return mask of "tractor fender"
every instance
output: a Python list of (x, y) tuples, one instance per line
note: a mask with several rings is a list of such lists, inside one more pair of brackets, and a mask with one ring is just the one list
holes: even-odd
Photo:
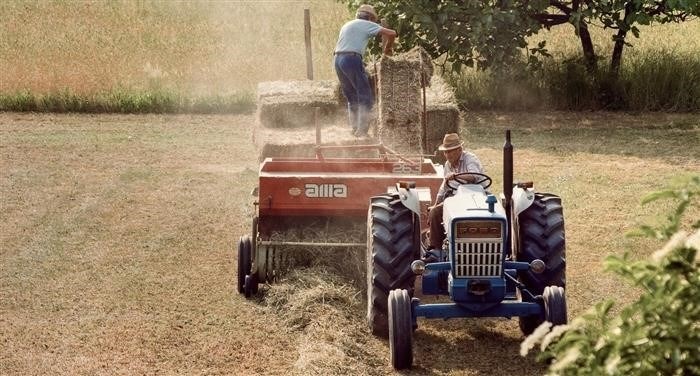
[(408, 189), (397, 185), (397, 190), (400, 198), (404, 206), (413, 212), (420, 217), (421, 213), (420, 206), (420, 201), (418, 192), (414, 189)]
[(512, 197), (512, 201), (513, 215), (517, 217), (521, 213), (531, 206), (534, 201), (535, 197), (534, 188), (523, 188), (515, 186), (513, 192)]

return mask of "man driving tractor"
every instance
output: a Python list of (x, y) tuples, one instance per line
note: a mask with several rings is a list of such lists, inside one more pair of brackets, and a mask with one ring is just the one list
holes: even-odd
[[(447, 183), (450, 180), (454, 179), (455, 174), (472, 173), (484, 174), (484, 170), (480, 161), (474, 153), (464, 150), (463, 146), (464, 144), (457, 133), (449, 133), (444, 136), (443, 142), (437, 149), (442, 151), (446, 159), (444, 166), (444, 178), (437, 195), (435, 204), (429, 208), (429, 217), (428, 222), (430, 227), (429, 248), (425, 258), (426, 262), (440, 261), (442, 258), (442, 248), (445, 237), (445, 231), (442, 224), (443, 210), (443, 202), (447, 194), (450, 194), (451, 189)], [(458, 182), (463, 183), (482, 183), (478, 177), (473, 175), (460, 175)]]

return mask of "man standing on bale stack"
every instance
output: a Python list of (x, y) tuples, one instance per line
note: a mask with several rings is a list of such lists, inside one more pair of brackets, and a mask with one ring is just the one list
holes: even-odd
[(347, 99), (348, 105), (348, 120), (352, 130), (352, 134), (358, 137), (366, 137), (369, 126), (369, 116), (373, 103), (372, 92), (362, 59), (369, 39), (377, 35), (382, 35), (384, 55), (390, 55), (394, 40), (397, 35), (396, 31), (387, 28), (377, 23), (377, 14), (372, 6), (364, 4), (358, 8), (355, 19), (344, 24), (341, 29), (334, 53), (335, 57), (334, 65), (343, 93)]

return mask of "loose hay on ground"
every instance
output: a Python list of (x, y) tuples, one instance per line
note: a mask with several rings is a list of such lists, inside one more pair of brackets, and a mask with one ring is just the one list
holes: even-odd
[(265, 303), (288, 324), (291, 331), (299, 331), (303, 333), (298, 344), (298, 358), (294, 366), (300, 374), (370, 374), (376, 372), (375, 368), (382, 360), (377, 358), (368, 345), (369, 338), (361, 333), (366, 331), (358, 317), (363, 316), (363, 301), (360, 290), (350, 285), (335, 273), (321, 267), (295, 270), (280, 281), (270, 286), (265, 295)]

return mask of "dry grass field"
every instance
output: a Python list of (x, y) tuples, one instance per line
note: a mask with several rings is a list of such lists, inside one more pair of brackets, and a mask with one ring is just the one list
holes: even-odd
[[(290, 280), (264, 288), (266, 298), (247, 301), (234, 290), (235, 243), (250, 227), (250, 189), (255, 185), (257, 163), (249, 141), (253, 116), (204, 116), (50, 115), (1, 113), (0, 126), (0, 374), (388, 374), (388, 343), (371, 337), (364, 328), (364, 297), (349, 281), (317, 269), (290, 276)], [(640, 207), (640, 198), (679, 177), (700, 171), (700, 117), (696, 115), (638, 115), (599, 113), (471, 113), (464, 131), (467, 141), (500, 187), (502, 132), (507, 127), (514, 129), (516, 179), (532, 179), (541, 190), (556, 192), (563, 196), (567, 231), (569, 309), (572, 318), (603, 298), (627, 303), (637, 293), (601, 270), (604, 256), (629, 251), (642, 258), (661, 245), (656, 241), (623, 237), (624, 233), (670, 209), (666, 203)], [(421, 321), (415, 344), (416, 358), (413, 374), (470, 375), (542, 374), (543, 368), (531, 359), (518, 357), (521, 336), (515, 320), (475, 320)]]
[[(252, 191), (257, 179), (257, 155), (250, 141), (255, 118), (247, 115), (67, 115), (0, 112), (0, 375), (79, 374), (277, 374), (390, 374), (387, 343), (366, 333), (362, 292), (349, 280), (320, 267), (289, 275), (287, 280), (263, 288), (263, 298), (247, 301), (234, 290), (236, 241), (250, 229)], [(80, 1), (0, 1), (0, 94), (26, 91), (41, 93), (68, 91), (82, 95), (111, 90), (170, 90), (197, 96), (253, 92), (260, 81), (305, 79), (306, 75), (302, 10), (311, 9), (315, 78), (332, 79), (331, 53), (339, 26), (351, 16), (344, 5), (331, 0), (191, 2), (141, 1), (84, 2)], [(608, 297), (623, 305), (639, 293), (601, 270), (604, 256), (629, 252), (641, 259), (661, 245), (653, 240), (623, 237), (624, 233), (671, 210), (667, 201), (640, 207), (641, 198), (684, 176), (700, 172), (700, 114), (530, 113), (471, 113), (467, 114), (463, 135), (500, 188), (502, 131), (514, 129), (516, 179), (534, 180), (537, 188), (562, 195), (567, 226), (569, 315), (573, 317)], [(415, 374), (458, 375), (542, 375), (544, 367), (517, 354), (522, 338), (514, 320), (479, 320), (421, 321), (415, 344)], [(628, 57), (659, 48), (690, 56), (700, 51), (700, 19), (683, 24), (645, 28)], [(549, 42), (555, 56), (567, 56), (577, 49), (568, 29), (559, 28)], [(603, 49), (609, 42), (605, 30), (593, 29), (595, 41)]]
[[(335, 79), (331, 57), (339, 27), (352, 16), (344, 4), (328, 0), (238, 1), (202, 2), (181, 1), (175, 2), (149, 1), (100, 2), (0, 1), (0, 68), (0, 94), (24, 90), (40, 93), (68, 90), (77, 94), (86, 94), (118, 88), (133, 90), (169, 89), (194, 95), (227, 95), (233, 93), (254, 91), (259, 81), (306, 79), (303, 9), (311, 9), (312, 47), (315, 79)], [(696, 55), (700, 52), (700, 20), (694, 19), (685, 23), (642, 27), (640, 39), (630, 38), (635, 48), (627, 48), (624, 55), (630, 58), (661, 49), (677, 54)], [(547, 36), (550, 51), (558, 60), (579, 52), (579, 43), (570, 27), (565, 25), (541, 34)], [(590, 31), (599, 54), (609, 56), (611, 52), (611, 32), (593, 24)], [(534, 44), (541, 40), (539, 36), (532, 39)]]

